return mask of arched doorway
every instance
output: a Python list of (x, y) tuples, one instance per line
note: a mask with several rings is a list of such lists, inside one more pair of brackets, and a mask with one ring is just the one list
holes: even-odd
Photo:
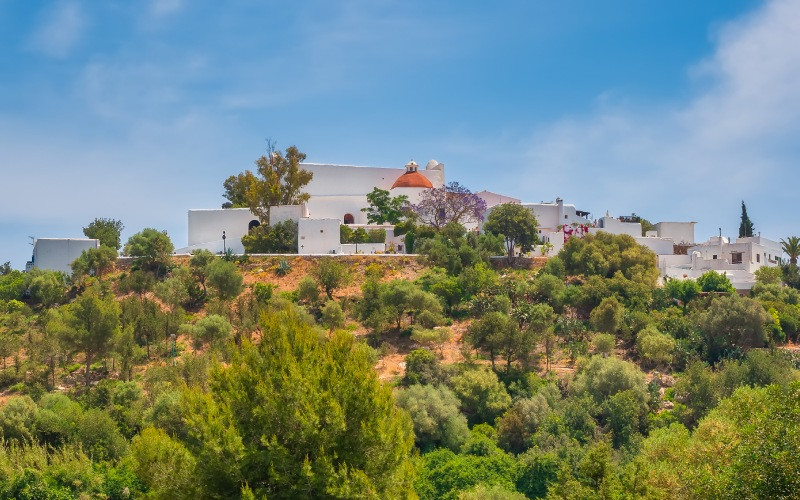
[(348, 213), (346, 215), (345, 213), (343, 220), (345, 225), (346, 224), (354, 224), (354, 217), (352, 214)]
[(248, 227), (248, 232), (255, 228), (260, 226), (260, 222), (257, 220), (253, 220), (249, 222)]

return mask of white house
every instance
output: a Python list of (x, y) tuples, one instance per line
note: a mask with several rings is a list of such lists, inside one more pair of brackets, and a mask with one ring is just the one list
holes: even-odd
[(752, 288), (755, 282), (754, 272), (765, 266), (775, 266), (779, 264), (778, 260), (782, 254), (782, 249), (779, 243), (759, 236), (739, 238), (733, 243), (726, 237), (717, 236), (711, 238), (707, 241), (689, 248), (686, 255), (660, 256), (659, 261), (659, 267), (662, 275), (679, 279), (689, 278), (696, 279), (707, 271), (712, 270), (725, 274), (737, 289), (744, 290)]
[[(589, 226), (593, 223), (588, 219), (590, 212), (577, 210), (574, 204), (565, 204), (561, 198), (556, 198), (555, 202), (525, 203), (521, 204), (535, 214), (538, 224), (538, 231), (540, 239), (546, 242), (550, 240), (550, 235), (559, 231), (561, 226), (567, 226), (580, 225)], [(557, 244), (557, 241), (551, 241), (552, 244)]]
[(697, 255), (697, 261), (702, 263), (701, 265), (708, 269), (738, 269), (753, 273), (758, 269), (764, 266), (778, 266), (778, 260), (782, 254), (782, 249), (780, 243), (758, 236), (756, 237), (745, 237), (739, 238), (734, 242), (730, 242), (728, 238), (722, 237), (712, 237), (706, 242), (688, 249), (688, 255)]
[[(607, 214), (591, 224), (579, 223), (577, 228), (570, 224), (564, 228), (544, 234), (539, 234), (542, 241), (550, 243), (551, 247), (546, 255), (556, 255), (563, 247), (564, 241), (571, 236), (581, 236), (585, 234), (596, 234), (601, 231), (616, 235), (625, 234), (632, 236), (639, 244), (647, 247), (658, 256), (674, 255), (676, 246), (686, 246), (694, 243), (694, 230), (695, 222), (662, 222), (655, 224), (655, 230), (648, 231), (646, 236), (642, 236), (642, 227), (640, 222), (630, 217), (623, 217), (615, 218)], [(576, 211), (576, 215), (587, 213)], [(566, 220), (571, 220), (568, 215)]]
[(99, 247), (100, 244), (98, 239), (78, 238), (39, 238), (34, 241), (33, 251), (31, 261), (27, 263), (26, 270), (35, 269), (58, 271), (71, 274), (71, 264), (86, 250)]
[(662, 238), (671, 238), (675, 245), (695, 245), (695, 232), (694, 227), (697, 222), (660, 222), (655, 224), (655, 236)]
[(561, 198), (557, 198), (554, 202), (528, 203), (522, 203), (522, 205), (532, 211), (536, 217), (539, 227), (543, 233), (558, 230), (559, 226), (570, 226), (574, 224), (592, 225), (588, 218), (590, 212), (577, 210), (573, 204), (565, 204)]
[(608, 213), (604, 216), (597, 220), (596, 225), (592, 232), (602, 231), (617, 235), (626, 234), (636, 238), (642, 237), (642, 227), (640, 222), (636, 221), (626, 221), (619, 218), (611, 217)]

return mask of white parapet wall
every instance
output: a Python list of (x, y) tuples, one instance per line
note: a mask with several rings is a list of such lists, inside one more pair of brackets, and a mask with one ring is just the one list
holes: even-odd
[(71, 264), (76, 259), (86, 250), (99, 247), (99, 240), (95, 239), (77, 238), (40, 238), (35, 240), (32, 259), (31, 263), (33, 268), (44, 270), (58, 271), (71, 274)]
[(337, 254), (341, 251), (340, 232), (340, 223), (339, 219), (319, 219), (301, 218), (298, 223), (298, 254)]

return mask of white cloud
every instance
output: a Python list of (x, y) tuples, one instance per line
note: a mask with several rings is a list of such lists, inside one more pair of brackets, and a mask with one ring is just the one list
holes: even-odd
[(152, 0), (150, 3), (150, 14), (157, 18), (165, 17), (175, 13), (182, 9), (184, 5), (184, 0)]
[[(773, 0), (751, 14), (725, 26), (716, 38), (714, 54), (689, 72), (699, 91), (689, 100), (669, 106), (615, 104), (606, 97), (594, 112), (584, 117), (570, 117), (535, 131), (526, 148), (524, 180), (534, 193), (547, 192), (572, 196), (579, 202), (594, 205), (598, 216), (608, 208), (619, 213), (634, 210), (642, 214), (653, 213), (656, 217), (698, 219), (707, 224), (700, 228), (734, 227), (738, 201), (743, 198), (762, 218), (764, 231), (799, 231), (795, 217), (779, 208), (792, 206), (800, 180), (796, 141), (800, 126), (800, 0)], [(770, 235), (779, 238), (784, 232)]]
[(86, 25), (86, 20), (80, 4), (75, 1), (60, 1), (42, 12), (41, 21), (30, 41), (30, 47), (51, 57), (60, 58), (66, 58), (80, 39)]

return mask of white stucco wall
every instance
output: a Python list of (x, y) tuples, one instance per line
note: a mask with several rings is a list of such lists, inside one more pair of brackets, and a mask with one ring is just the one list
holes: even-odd
[(608, 216), (603, 216), (597, 222), (597, 228), (612, 234), (618, 235), (623, 234), (627, 234), (635, 238), (642, 236), (642, 232), (641, 223), (635, 222), (623, 222), (615, 218)]
[(645, 246), (658, 255), (672, 255), (674, 252), (674, 241), (670, 238), (648, 237), (635, 237), (636, 241), (641, 245)]
[(312, 196), (307, 203), (307, 214), (309, 218), (320, 219), (336, 218), (343, 224), (345, 214), (349, 214), (353, 215), (355, 224), (364, 224), (368, 223), (366, 214), (360, 210), (370, 205), (369, 204), (366, 197), (366, 193), (362, 195), (332, 196)]
[(99, 240), (95, 239), (79, 238), (40, 238), (35, 240), (32, 258), (32, 267), (36, 269), (58, 271), (71, 274), (71, 264), (76, 259), (86, 250), (99, 247)]
[(747, 238), (739, 238), (735, 241), (738, 243), (753, 243), (753, 255), (758, 254), (762, 255), (759, 261), (754, 262), (764, 265), (777, 265), (778, 263), (777, 259), (783, 255), (783, 250), (781, 245), (779, 242), (758, 236)]
[[(740, 238), (734, 242), (730, 242), (728, 238), (712, 237), (708, 241), (692, 247), (688, 251), (689, 255), (697, 254), (696, 263), (692, 266), (696, 269), (716, 269), (741, 270), (753, 273), (762, 266), (778, 266), (776, 258), (780, 256), (781, 249), (780, 244), (774, 241), (759, 237), (745, 238)], [(733, 263), (733, 253), (741, 253), (741, 263)]]
[[(690, 248), (687, 255), (659, 256), (659, 270), (662, 275), (680, 279), (690, 278), (696, 279), (706, 272), (712, 270), (725, 274), (737, 290), (749, 290), (755, 283), (755, 271), (764, 266), (777, 266), (776, 253), (780, 251), (780, 244), (762, 237), (740, 238), (734, 242), (725, 237), (712, 237), (707, 241)], [(742, 262), (736, 264), (732, 263), (732, 253), (742, 253)]]
[[(564, 235), (563, 231), (545, 233), (543, 235), (540, 230), (539, 238), (541, 243), (550, 243), (553, 247), (544, 255), (549, 256), (555, 256), (563, 249), (565, 241), (564, 240)], [(536, 246), (532, 254), (535, 256), (541, 255), (542, 244)]]
[(695, 222), (660, 222), (655, 225), (655, 229), (658, 236), (664, 238), (671, 238), (678, 245), (695, 244), (695, 229), (694, 231)]
[(270, 207), (270, 213), (269, 220), (270, 226), (289, 220), (297, 222), (301, 218), (307, 215), (306, 205), (280, 205)]
[(230, 209), (193, 209), (188, 211), (188, 248), (204, 248), (214, 252), (221, 251), (222, 243), (222, 231), (226, 232), (226, 248), (230, 248), (233, 252), (239, 254), (244, 253), (244, 248), (241, 242), (241, 238), (248, 233), (250, 222), (259, 219), (247, 208), (234, 208)]
[(340, 221), (337, 219), (319, 219), (301, 218), (298, 223), (298, 254), (331, 254), (340, 252)]
[(522, 203), (522, 205), (532, 211), (536, 217), (539, 227), (544, 235), (552, 232), (556, 232), (559, 226), (577, 224), (591, 225), (591, 221), (583, 217), (578, 217), (576, 207), (571, 204), (564, 204), (560, 198), (556, 202), (540, 203)]

